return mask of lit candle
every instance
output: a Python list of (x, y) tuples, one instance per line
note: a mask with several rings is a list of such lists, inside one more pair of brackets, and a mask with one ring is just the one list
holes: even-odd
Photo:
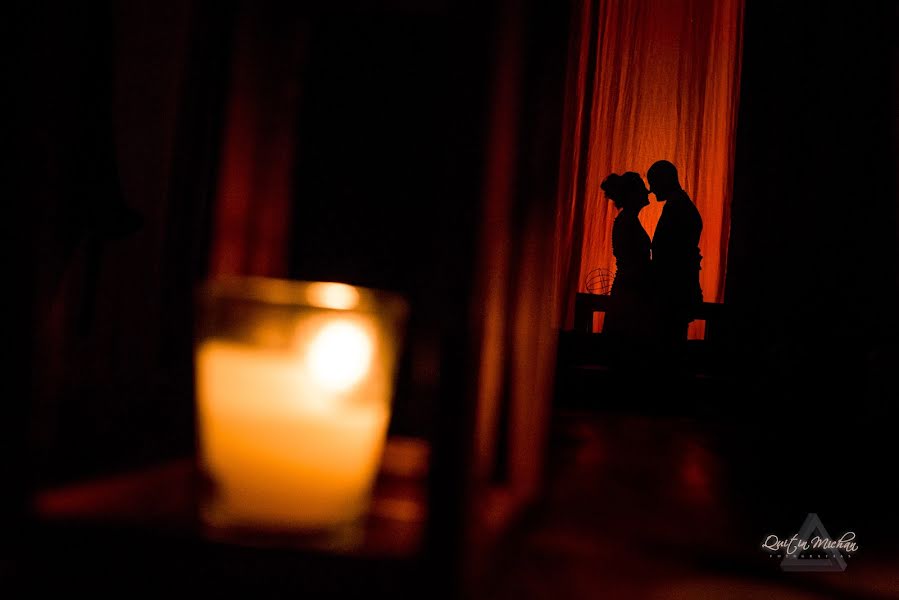
[(196, 359), (199, 440), (203, 466), (214, 482), (214, 493), (204, 508), (204, 520), (214, 527), (242, 526), (281, 529), (324, 529), (352, 522), (363, 514), (380, 461), (389, 420), (396, 349), (396, 310), (376, 309), (373, 292), (339, 284), (310, 284), (253, 280), (249, 299), (235, 299), (234, 283), (207, 298), (207, 312), (214, 314), (197, 344)]

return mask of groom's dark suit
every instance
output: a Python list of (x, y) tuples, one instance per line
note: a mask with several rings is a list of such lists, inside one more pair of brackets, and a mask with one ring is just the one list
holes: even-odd
[(652, 240), (652, 261), (660, 302), (662, 335), (667, 338), (686, 339), (687, 325), (691, 319), (691, 313), (702, 301), (702, 294), (699, 282), (700, 260), (699, 241), (702, 228), (702, 219), (693, 202), (683, 190), (673, 192), (666, 202)]

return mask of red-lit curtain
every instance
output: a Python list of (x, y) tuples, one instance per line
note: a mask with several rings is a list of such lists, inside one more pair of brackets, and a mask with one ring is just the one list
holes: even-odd
[(267, 3), (242, 2), (234, 42), (230, 88), (226, 110), (218, 191), (211, 244), (210, 271), (211, 276), (234, 275), (286, 276), (287, 270), (295, 127), (299, 92), (297, 79), (305, 38), (294, 16)]
[[(584, 0), (578, 7), (570, 52), (558, 223), (562, 266), (561, 279), (569, 297), (565, 323), (570, 329), (574, 292), (585, 291), (588, 274), (595, 268), (615, 269), (611, 246), (611, 227), (617, 211), (603, 196), (598, 184), (611, 172), (636, 171), (644, 177), (651, 163), (663, 158), (677, 165), (682, 185), (694, 201), (703, 219), (701, 281), (705, 302), (722, 302), (730, 215), (729, 211), (742, 44), (743, 0)], [(651, 195), (651, 204), (642, 210), (641, 219), (648, 233), (653, 235), (662, 207)], [(701, 337), (702, 323), (691, 325), (691, 337)]]

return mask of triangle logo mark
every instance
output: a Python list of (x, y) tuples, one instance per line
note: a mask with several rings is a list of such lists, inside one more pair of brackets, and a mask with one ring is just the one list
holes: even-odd
[[(781, 569), (785, 571), (826, 572), (844, 571), (847, 565), (840, 551), (836, 548), (816, 549), (816, 552), (826, 554), (828, 558), (799, 558), (800, 550), (793, 555), (786, 555), (780, 563)], [(816, 513), (809, 513), (798, 534), (799, 539), (807, 544), (811, 544), (812, 539), (816, 536), (822, 539), (830, 539), (830, 536)]]

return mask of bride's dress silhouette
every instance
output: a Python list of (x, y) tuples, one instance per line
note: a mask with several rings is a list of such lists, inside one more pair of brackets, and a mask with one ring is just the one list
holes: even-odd
[(611, 300), (602, 329), (604, 334), (622, 340), (646, 339), (653, 336), (651, 299), (652, 295), (651, 240), (638, 218), (639, 212), (649, 204), (649, 191), (638, 173), (627, 172), (621, 175), (611, 174), (602, 183), (600, 187), (620, 211), (614, 222), (612, 232), (612, 245), (616, 263), (616, 273), (610, 294)]

